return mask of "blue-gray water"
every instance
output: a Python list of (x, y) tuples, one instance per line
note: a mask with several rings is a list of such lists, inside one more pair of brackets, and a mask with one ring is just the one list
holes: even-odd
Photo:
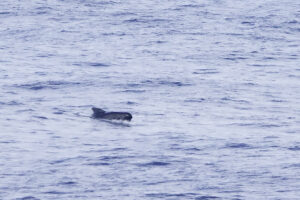
[[(281, 1), (271, 0), (246, 1), (234, 0), (175, 1), (93, 0), (39, 0), (33, 1), (1, 0), (0, 6), (0, 200), (50, 200), (105, 199), (109, 200), (158, 199), (299, 199), (300, 189), (300, 2), (292, 0)], [(134, 115), (131, 123), (105, 122), (90, 118), (92, 105), (110, 111), (127, 111)]]

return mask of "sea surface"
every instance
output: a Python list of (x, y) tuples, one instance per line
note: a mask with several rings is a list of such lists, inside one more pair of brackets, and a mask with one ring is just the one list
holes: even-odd
[[(279, 200), (300, 199), (300, 2), (293, 0), (261, 0), (253, 1), (231, 0), (139, 0), (1, 0), (0, 7), (0, 200), (155, 200), (159, 199), (170, 200), (242, 200), (246, 199)], [(123, 111), (132, 113), (134, 119), (130, 122), (104, 121), (90, 118), (93, 106), (109, 111)]]

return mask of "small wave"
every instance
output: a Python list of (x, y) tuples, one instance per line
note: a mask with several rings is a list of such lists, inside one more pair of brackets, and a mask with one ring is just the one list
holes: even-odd
[(64, 163), (65, 162), (69, 161), (71, 159), (60, 159), (62, 160), (57, 160), (50, 162), (51, 165)]
[(200, 98), (196, 99), (190, 99), (184, 100), (184, 102), (193, 103), (200, 103), (206, 100), (205, 98)]
[(281, 103), (286, 102), (286, 101), (278, 99), (274, 99), (270, 101), (276, 103)]
[(264, 60), (276, 60), (276, 58), (274, 57), (267, 56), (262, 58)]
[(204, 150), (196, 147), (190, 147), (192, 148), (187, 148), (183, 150), (190, 151), (198, 151), (196, 152), (201, 151), (202, 151)]
[(39, 82), (26, 84), (14, 85), (15, 87), (20, 88), (32, 90), (52, 89), (58, 89), (59, 87), (68, 86), (73, 86), (82, 84), (78, 82), (74, 82), (56, 81), (47, 81), (45, 82)]
[(102, 162), (97, 162), (93, 163), (89, 163), (85, 165), (92, 166), (106, 166), (110, 165), (110, 163)]
[(124, 90), (121, 92), (130, 93), (143, 93), (147, 91), (145, 90), (133, 90), (127, 89), (129, 90)]
[(50, 12), (48, 11), (54, 10), (50, 7), (45, 7), (47, 6), (43, 7), (39, 7), (35, 8), (35, 12), (31, 12), (34, 14), (39, 15), (49, 14)]
[(231, 97), (224, 97), (220, 99), (222, 102), (226, 102), (229, 101), (238, 103), (243, 104), (249, 104), (250, 102), (246, 100), (236, 99), (235, 99)]
[(42, 192), (45, 194), (52, 194), (56, 195), (69, 194), (66, 192), (57, 191), (53, 190), (53, 191)]
[(143, 164), (138, 164), (138, 166), (145, 167), (160, 166), (166, 166), (171, 164), (167, 162), (153, 161), (154, 162), (142, 163)]
[(180, 86), (178, 87), (185, 86), (190, 86), (191, 84), (179, 82), (180, 81), (171, 82), (173, 81), (160, 81), (159, 84), (163, 85), (176, 86)]
[(221, 199), (219, 197), (215, 196), (211, 196), (205, 195), (207, 196), (200, 196), (195, 198), (195, 200), (206, 200), (217, 199)]
[(289, 30), (292, 32), (300, 32), (300, 28), (290, 28)]
[[(43, 58), (48, 58), (56, 56), (54, 55), (56, 54), (46, 53), (40, 53), (36, 55), (36, 57)], [(46, 73), (42, 74), (45, 75), (45, 74)], [(36, 73), (38, 73), (37, 71)]]
[(292, 147), (289, 147), (288, 150), (295, 151), (300, 151), (300, 146), (296, 146)]
[(111, 149), (111, 151), (126, 151), (127, 149), (128, 148), (119, 147)]
[(104, 156), (99, 158), (101, 159), (100, 160), (104, 161), (117, 160), (122, 159), (125, 157), (117, 156)]
[(294, 163), (296, 164), (292, 164), (284, 167), (284, 169), (293, 168), (300, 168), (300, 163)]
[(153, 18), (148, 19), (132, 18), (133, 19), (125, 20), (124, 19), (123, 23), (143, 23), (147, 24), (156, 23), (166, 22), (170, 22), (170, 20), (164, 19), (151, 19)]
[(17, 141), (13, 140), (8, 140), (6, 141), (0, 141), (0, 143), (5, 144), (17, 143)]
[(52, 109), (54, 110), (53, 114), (60, 115), (65, 113), (67, 111), (65, 111), (61, 109), (56, 107)]
[(125, 86), (132, 87), (139, 87), (141, 85), (137, 83), (130, 83)]
[(282, 126), (286, 126), (287, 125), (274, 124), (260, 123), (256, 125), (260, 126), (258, 127), (265, 128), (278, 128)]
[(79, 156), (78, 157), (68, 158), (60, 159), (48, 162), (50, 163), (48, 164), (54, 165), (58, 164), (62, 164), (73, 160), (78, 160), (85, 159), (85, 157)]
[(130, 101), (125, 102), (126, 104), (131, 105), (138, 105), (138, 103), (136, 102)]
[(179, 7), (186, 8), (199, 8), (207, 6), (204, 4), (184, 4), (186, 5), (182, 5)]
[(215, 69), (202, 69), (198, 70), (192, 73), (195, 74), (202, 74), (206, 75), (213, 74), (218, 74), (219, 72)]
[(57, 183), (60, 185), (76, 185), (77, 183), (78, 182), (70, 181), (64, 181)]
[(233, 61), (244, 60), (249, 59), (245, 57), (237, 56), (239, 57), (226, 57), (223, 59)]
[(178, 198), (180, 197), (185, 198), (183, 197), (188, 198), (196, 198), (194, 197), (199, 195), (195, 193), (150, 193), (145, 195), (148, 197), (159, 198), (161, 199), (169, 197), (176, 197), (174, 198), (178, 197)]
[(39, 11), (34, 14), (39, 15), (44, 15), (50, 13), (46, 11)]
[(107, 33), (102, 33), (103, 36), (118, 36), (119, 37), (128, 35), (124, 32), (109, 32)]
[(64, 111), (57, 111), (53, 112), (53, 114), (60, 115), (64, 114)]
[(107, 67), (111, 65), (105, 63), (99, 62), (81, 62), (79, 63), (73, 63), (74, 66), (78, 66), (83, 67), (87, 66), (96, 67)]
[(45, 120), (49, 118), (42, 116), (32, 116), (35, 118), (41, 119)]
[(15, 199), (17, 200), (39, 200), (41, 199), (31, 196), (27, 196), (25, 197)]
[(240, 23), (244, 25), (254, 26), (255, 24), (255, 22), (246, 21), (244, 21), (242, 22)]
[(136, 13), (128, 12), (117, 12), (111, 15), (114, 16), (118, 16), (116, 17), (123, 16), (127, 16), (136, 15)]
[(290, 20), (292, 21), (288, 21), (285, 23), (290, 24), (300, 24), (300, 21), (294, 20)]
[(256, 83), (250, 82), (246, 82), (241, 85), (250, 86), (258, 86), (258, 84)]
[(235, 125), (243, 127), (263, 128), (277, 128), (285, 125), (274, 124), (260, 123), (233, 123), (229, 125), (234, 125), (235, 127)]
[(110, 65), (103, 63), (91, 62), (86, 64), (90, 65), (88, 66), (97, 67), (106, 67)]
[(125, 20), (124, 19), (123, 23), (130, 23), (143, 22), (141, 20), (134, 18), (133, 19)]
[(131, 90), (131, 88), (140, 88), (143, 86), (141, 84), (137, 83), (127, 83), (125, 84), (116, 84), (114, 85), (115, 87), (127, 89)]
[(167, 41), (157, 40), (158, 41), (154, 41), (154, 43), (159, 44), (167, 43)]
[(153, 80), (145, 80), (141, 81), (141, 85), (149, 86), (151, 87), (164, 86), (179, 87), (190, 86), (193, 84), (189, 83), (184, 83), (180, 81), (172, 81), (157, 79)]
[(12, 13), (10, 12), (5, 12), (7, 11), (3, 12), (0, 12), (0, 15), (8, 15)]
[[(131, 157), (129, 156), (130, 157), (118, 156), (102, 156), (97, 159), (98, 160), (100, 161), (92, 161), (85, 164), (85, 165), (92, 166), (106, 166), (111, 165), (112, 162), (123, 162), (125, 158), (126, 159)], [(123, 151), (121, 150), (125, 148), (123, 148), (117, 149), (119, 148), (116, 148), (111, 151)]]
[(253, 148), (249, 145), (245, 143), (228, 143), (230, 144), (226, 144), (225, 148), (239, 148), (246, 149), (250, 149)]
[(11, 106), (23, 105), (24, 104), (16, 101), (10, 101), (8, 102), (0, 102), (0, 105)]
[[(100, 6), (104, 6), (113, 5), (117, 3), (118, 2), (112, 1), (93, 1), (93, 3), (89, 2), (84, 4), (86, 5), (85, 6), (91, 7)], [(87, 1), (83, 1), (81, 2), (85, 2)]]

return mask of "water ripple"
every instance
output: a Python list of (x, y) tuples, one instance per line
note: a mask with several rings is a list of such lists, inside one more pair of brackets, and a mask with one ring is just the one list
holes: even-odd
[[(300, 17), (299, 2), (294, 0), (280, 1), (236, 1), (232, 0), (194, 1), (166, 1), (76, 0), (36, 1), (2, 0), (0, 10), (0, 110), (0, 168), (0, 199), (126, 199), (199, 199), (298, 199), (300, 195), (300, 165), (296, 156), (300, 152), (299, 137), (299, 45)], [(92, 105), (99, 105), (108, 110), (127, 110), (137, 114), (130, 123), (95, 120), (90, 118)]]
[(171, 164), (171, 163), (166, 162), (154, 161), (153, 162), (143, 163), (138, 164), (138, 166), (143, 167), (150, 167), (163, 166), (167, 166)]
[(62, 87), (67, 87), (80, 85), (82, 83), (78, 82), (74, 82), (58, 81), (48, 81), (44, 82), (40, 82), (25, 84), (14, 85), (14, 87), (25, 89), (34, 90), (51, 89), (58, 89)]
[(40, 200), (40, 199), (33, 196), (27, 196), (25, 197), (15, 199), (17, 200)]
[(248, 144), (244, 143), (229, 143), (227, 144), (226, 144), (225, 148), (229, 148), (240, 149), (252, 149), (253, 147)]

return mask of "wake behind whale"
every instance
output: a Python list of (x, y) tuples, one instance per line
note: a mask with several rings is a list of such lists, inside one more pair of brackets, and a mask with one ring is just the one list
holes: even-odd
[(132, 115), (130, 113), (126, 112), (107, 112), (99, 108), (93, 107), (92, 110), (93, 110), (93, 114), (92, 117), (98, 119), (114, 120), (118, 120), (131, 121), (132, 117)]

